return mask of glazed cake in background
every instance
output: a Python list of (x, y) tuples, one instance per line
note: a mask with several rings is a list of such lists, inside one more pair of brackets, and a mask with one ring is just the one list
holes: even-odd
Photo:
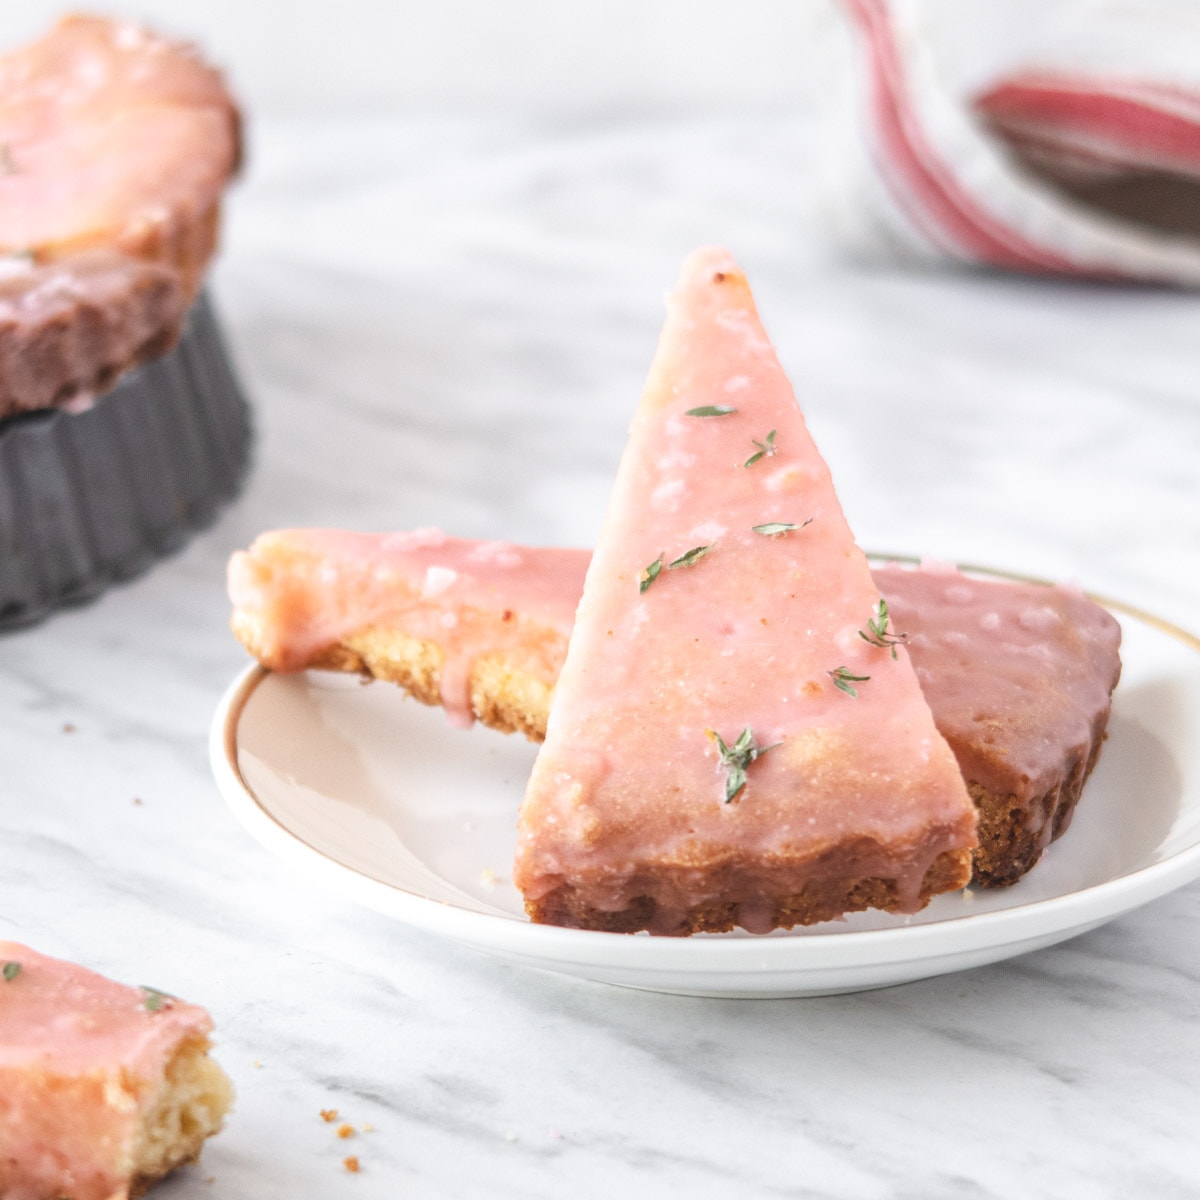
[[(0, 269), (0, 417), (67, 400), (79, 392), (106, 389), (122, 371), (171, 347), (216, 244), (221, 196), (240, 159), (239, 116), (218, 72), (207, 66), (191, 48), (168, 41), (140, 27), (92, 17), (67, 16), (43, 39), (0, 57)], [(98, 272), (89, 252), (106, 251), (105, 270)]]
[(56, 607), (90, 597), (112, 582), (135, 574), (180, 544), (237, 490), (248, 462), (250, 428), (247, 411), (211, 312), (199, 290), (217, 240), (221, 197), (241, 158), (240, 117), (220, 75), (191, 48), (129, 23), (76, 15), (62, 20), (43, 39), (0, 56), (0, 545), (0, 629), (34, 621)]
[(47, 957), (14, 942), (0, 942), (0, 1195), (9, 1200), (121, 1200), (138, 1195), (175, 1168), (196, 1159), (206, 1139), (219, 1131), (233, 1099), (232, 1084), (209, 1054), (212, 1021), (203, 1009), (149, 989), (121, 985), (76, 965)]

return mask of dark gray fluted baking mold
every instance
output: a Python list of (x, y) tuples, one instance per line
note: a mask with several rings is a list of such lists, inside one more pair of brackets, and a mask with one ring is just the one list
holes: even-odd
[(185, 543), (194, 532), (211, 522), (222, 505), (238, 492), (249, 464), (252, 432), (248, 406), (232, 368), (209, 301), (202, 295), (191, 309), (177, 347), (169, 354), (134, 370), (84, 412), (54, 410), (20, 416), (0, 423), (0, 631), (28, 624), (59, 608), (93, 598), (113, 582), (133, 577)]

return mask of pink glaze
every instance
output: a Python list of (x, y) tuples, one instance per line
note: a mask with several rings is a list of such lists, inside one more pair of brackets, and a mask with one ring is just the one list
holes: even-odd
[[(914, 570), (894, 565), (874, 569), (876, 582), (888, 600), (896, 629), (908, 633), (911, 656), (938, 725), (954, 748), (966, 779), (1024, 803), (1043, 795), (1061, 775), (1064, 758), (1087, 757), (1098, 719), (1108, 712), (1111, 692), (1120, 674), (1120, 626), (1110, 614), (1075, 589), (975, 579), (947, 567)], [(1041, 809), (1029, 809), (1027, 819), (1036, 829)]]
[(14, 942), (0, 942), (0, 963), (19, 963), (19, 972), (11, 979), (0, 978), (0, 1195), (6, 1200), (43, 1200), (69, 1195), (72, 1200), (123, 1200), (130, 1179), (134, 1135), (144, 1105), (151, 1100), (170, 1056), (184, 1039), (206, 1037), (213, 1025), (203, 1008), (169, 999), (156, 1011), (147, 1011), (145, 990), (116, 983), (76, 965), (50, 958)]
[[(918, 909), (921, 880), (939, 854), (973, 845), (974, 811), (950, 750), (935, 728), (907, 655), (868, 645), (860, 637), (879, 599), (867, 562), (845, 522), (830, 479), (756, 313), (746, 280), (725, 251), (705, 249), (688, 259), (668, 316), (588, 575), (546, 733), (520, 814), (515, 881), (530, 902), (569, 887), (597, 911), (621, 912), (642, 895), (658, 905), (653, 927), (667, 931), (696, 906), (733, 901), (746, 906), (743, 923), (763, 929), (762, 911), (810, 879), (863, 873), (895, 879), (902, 910)], [(750, 766), (746, 788), (728, 804), (713, 730), (731, 744), (747, 726), (760, 746), (779, 744)], [(713, 548), (692, 566), (666, 570), (641, 594), (638, 579), (661, 554), (667, 563), (701, 544)], [(840, 667), (870, 680), (855, 684), (857, 700), (837, 689), (829, 673)], [(810, 522), (794, 532), (764, 537), (752, 525)], [(775, 429), (775, 453), (747, 467), (742, 464)], [(686, 410), (723, 404), (737, 408), (731, 416), (688, 416)]]
[(436, 643), (442, 650), (441, 693), (448, 714), (458, 725), (471, 723), (469, 681), (472, 664), (483, 655), (502, 652), (514, 665), (552, 685), (559, 672), (588, 560), (586, 551), (520, 548), (499, 542), (478, 542), (452, 538), (434, 529), (375, 536), (332, 530), (290, 530), (261, 535), (248, 552), (235, 553), (229, 564), (228, 585), (237, 623), (250, 629), (256, 655), (271, 668), (284, 671), (304, 669), (323, 650), (375, 625)]
[(0, 252), (32, 250), (47, 258), (85, 246), (107, 246), (140, 254), (149, 239), (172, 239), (186, 223), (200, 219), (215, 203), (239, 156), (237, 120), (219, 77), (192, 52), (134, 25), (87, 17), (67, 17), (44, 38), (0, 59), (0, 143), (6, 148), (0, 170)]

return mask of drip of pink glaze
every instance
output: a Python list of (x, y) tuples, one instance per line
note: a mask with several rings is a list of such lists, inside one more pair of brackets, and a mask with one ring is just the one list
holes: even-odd
[(441, 701), (448, 722), (455, 728), (466, 729), (471, 727), (475, 720), (470, 697), (470, 678), (473, 665), (480, 653), (477, 647), (460, 646), (458, 652), (445, 657), (441, 671), (439, 688)]

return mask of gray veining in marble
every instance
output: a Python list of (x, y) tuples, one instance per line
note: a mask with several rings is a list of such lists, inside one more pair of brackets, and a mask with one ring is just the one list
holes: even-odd
[[(234, 196), (214, 290), (258, 416), (257, 466), (242, 499), (181, 553), (93, 604), (0, 640), (0, 933), (205, 1003), (218, 1020), (219, 1056), (238, 1084), (237, 1112), (202, 1160), (159, 1189), (163, 1200), (663, 1196), (923, 1200), (1200, 1195), (1200, 886), (1193, 885), (1065, 945), (994, 967), (874, 993), (806, 1001), (701, 1001), (605, 988), (496, 963), (320, 893), (261, 850), (227, 815), (208, 771), (205, 740), (212, 709), (245, 658), (227, 630), (223, 561), (266, 527), (319, 524), (381, 529), (436, 524), (463, 535), (576, 545), (593, 538), (678, 262), (693, 244), (721, 240), (740, 255), (862, 544), (1079, 580), (1195, 628), (1200, 594), (1200, 303), (1194, 295), (964, 274), (861, 272), (838, 262), (822, 231), (810, 125), (793, 117), (728, 117), (549, 125), (509, 118), (264, 122), (253, 128), (251, 171)], [(375, 1130), (341, 1142), (317, 1114), (325, 1107)]]

